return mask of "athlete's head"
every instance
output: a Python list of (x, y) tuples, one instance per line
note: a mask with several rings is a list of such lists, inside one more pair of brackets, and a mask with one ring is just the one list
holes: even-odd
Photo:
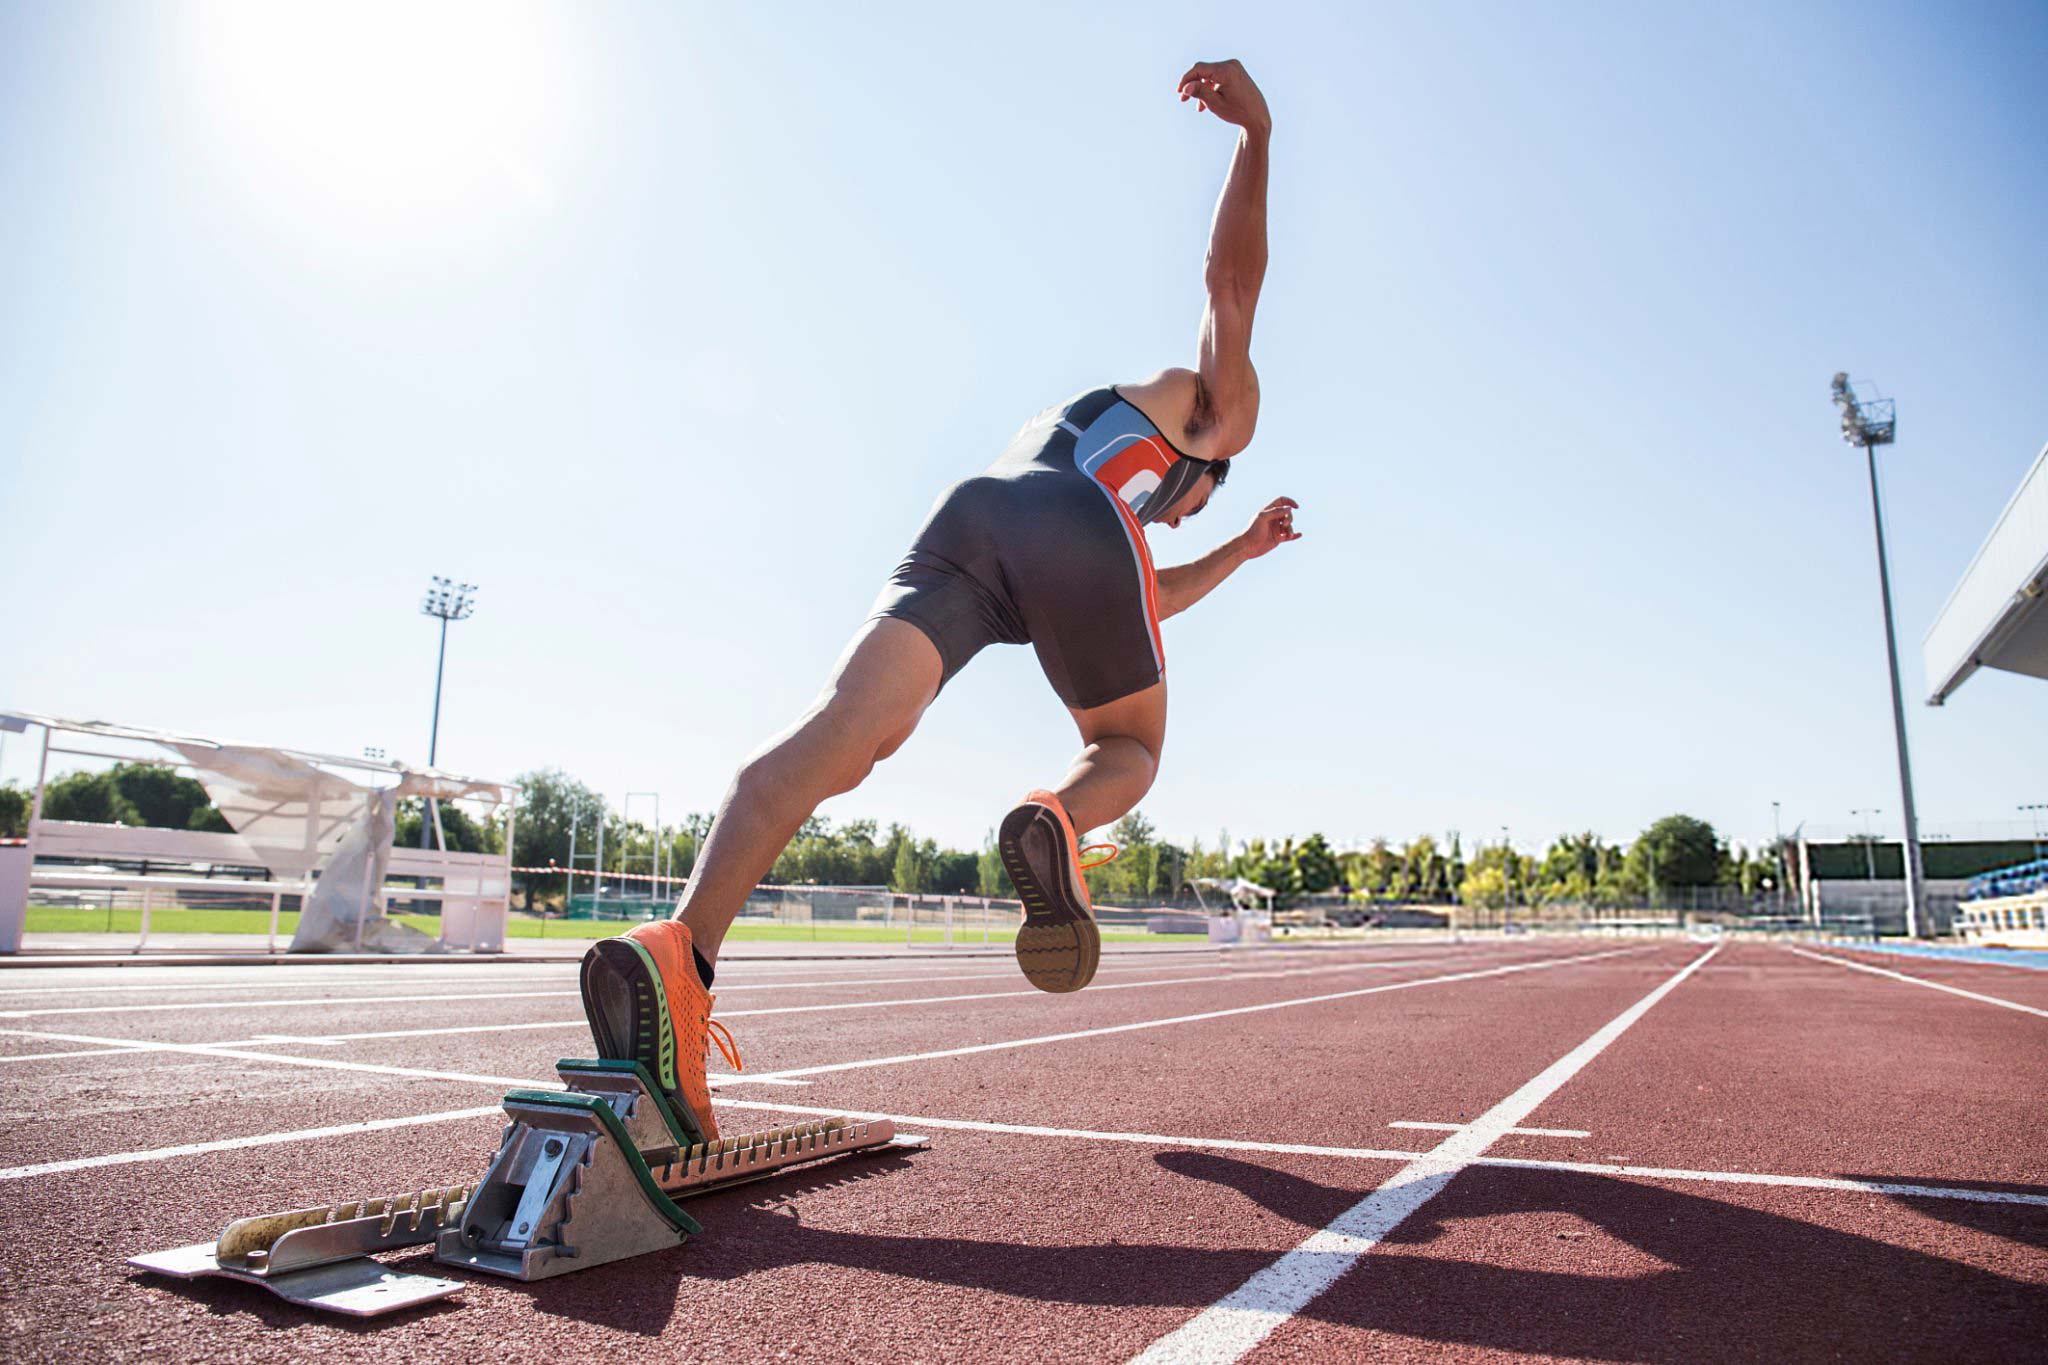
[(1196, 483), (1162, 519), (1168, 527), (1177, 529), (1184, 520), (1199, 513), (1209, 502), (1228, 477), (1230, 462), (1228, 458), (1212, 462), (1203, 476)]

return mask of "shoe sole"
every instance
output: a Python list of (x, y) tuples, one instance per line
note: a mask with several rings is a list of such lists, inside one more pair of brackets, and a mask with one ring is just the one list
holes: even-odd
[[(629, 938), (600, 939), (585, 956), (578, 978), (582, 1001), (599, 1056), (609, 1059), (637, 1060), (672, 1100), (678, 1095), (675, 1035), (658, 969), (650, 953)], [(630, 1013), (629, 1032), (620, 1034), (603, 997), (609, 993), (615, 1002), (623, 991)], [(609, 972), (614, 979), (609, 988), (598, 972)]]
[(1024, 904), (1025, 923), (1018, 930), (1014, 951), (1021, 969), (1032, 986), (1052, 994), (1081, 990), (1093, 979), (1100, 959), (1100, 932), (1086, 903), (1077, 901), (1062, 883), (1048, 887), (1035, 871), (1027, 852), (1043, 854), (1046, 862), (1057, 868), (1073, 858), (1058, 817), (1047, 805), (1027, 801), (1010, 811), (999, 828), (997, 851)]

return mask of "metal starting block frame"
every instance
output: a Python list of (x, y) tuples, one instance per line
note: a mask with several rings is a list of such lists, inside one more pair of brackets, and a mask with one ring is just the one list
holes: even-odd
[(130, 1258), (127, 1264), (180, 1279), (219, 1276), (260, 1285), (294, 1304), (355, 1316), (372, 1316), (453, 1296), (463, 1287), (460, 1281), (392, 1271), (370, 1257), (373, 1252), (421, 1243), (435, 1237), (447, 1220), (458, 1217), (472, 1187), (454, 1185), (387, 1199), (374, 1199), (240, 1219), (229, 1224), (218, 1240)]
[(498, 1152), (480, 1183), (237, 1220), (217, 1240), (129, 1259), (135, 1267), (184, 1279), (216, 1275), (259, 1284), (293, 1303), (356, 1316), (371, 1316), (451, 1297), (463, 1282), (390, 1270), (370, 1257), (378, 1251), (432, 1242), (437, 1262), (530, 1282), (678, 1245), (702, 1229), (675, 1201), (773, 1176), (786, 1169), (864, 1152), (918, 1150), (930, 1145), (923, 1135), (897, 1135), (892, 1121), (830, 1118), (706, 1143), (687, 1113), (670, 1105), (638, 1062), (568, 1059), (556, 1065), (566, 1091), (512, 1091), (503, 1103), (509, 1122)]

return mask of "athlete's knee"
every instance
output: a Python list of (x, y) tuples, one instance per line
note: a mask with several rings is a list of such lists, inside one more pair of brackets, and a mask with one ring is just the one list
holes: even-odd
[(1130, 747), (1134, 754), (1156, 770), (1162, 760), (1163, 752), (1163, 735), (1146, 733), (1142, 734), (1122, 734), (1114, 737), (1117, 741)]
[(1159, 771), (1163, 746), (1157, 738), (1134, 735), (1106, 735), (1095, 741), (1099, 748), (1114, 749), (1121, 764), (1135, 780), (1140, 781), (1146, 789), (1150, 788)]
[(740, 797), (781, 801), (799, 793), (813, 803), (855, 789), (873, 767), (873, 756), (825, 728), (804, 723), (755, 752), (742, 765), (734, 782)]

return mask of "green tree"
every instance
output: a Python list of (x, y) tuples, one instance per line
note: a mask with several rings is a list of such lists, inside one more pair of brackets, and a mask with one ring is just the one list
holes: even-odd
[[(494, 821), (478, 821), (454, 803), (443, 801), (440, 806), (441, 830), (449, 852), (494, 853), (503, 852), (503, 827)], [(394, 818), (394, 847), (419, 848), (422, 823), (428, 827), (427, 847), (435, 847), (430, 815), (422, 798), (408, 798), (399, 802)], [(616, 868), (621, 864), (607, 848), (607, 868)], [(608, 845), (615, 833), (607, 831)]]
[(1530, 869), (1531, 899), (1539, 903), (1588, 904), (1593, 902), (1603, 866), (1613, 855), (1613, 850), (1595, 833), (1586, 832), (1561, 836), (1552, 843), (1541, 862)]
[(929, 875), (932, 892), (943, 895), (973, 895), (978, 893), (978, 856), (974, 853), (949, 849), (937, 849), (930, 866)]
[[(555, 767), (523, 772), (516, 780), (521, 790), (515, 826), (512, 860), (515, 866), (568, 868), (571, 830), (574, 823), (579, 866), (595, 849), (598, 821), (607, 815), (601, 796)], [(567, 887), (567, 875), (536, 874), (526, 878), (530, 898), (533, 894), (562, 895)], [(417, 845), (417, 815), (411, 844)]]
[(109, 773), (72, 772), (48, 783), (45, 788), (42, 816), (46, 819), (137, 826), (143, 823), (141, 816), (119, 790)]
[(25, 838), (31, 794), (11, 783), (0, 784), (0, 838)]
[(977, 894), (987, 898), (1016, 899), (1016, 892), (1003, 865), (998, 849), (995, 831), (991, 829), (988, 833), (978, 858), (978, 879)]
[(1630, 847), (1626, 860), (1627, 877), (1634, 888), (1647, 892), (1657, 888), (1713, 886), (1718, 883), (1725, 853), (1711, 824), (1683, 814), (1663, 817), (1648, 827)]
[(1491, 850), (1482, 849), (1474, 858), (1459, 887), (1460, 900), (1464, 905), (1472, 907), (1499, 908), (1507, 904), (1508, 884), (1500, 858), (1488, 859), (1487, 855)]
[(216, 821), (222, 829), (228, 828), (215, 811), (210, 821), (205, 814), (213, 810), (205, 789), (197, 780), (160, 765), (123, 763), (111, 770), (108, 776), (116, 789), (135, 811), (142, 824), (152, 827), (178, 829), (208, 828)]
[(1340, 858), (1344, 879), (1354, 893), (1368, 898), (1386, 895), (1395, 883), (1399, 861), (1384, 837), (1375, 837), (1365, 851), (1348, 853)]
[(1341, 874), (1337, 859), (1322, 833), (1312, 833), (1293, 850), (1290, 873), (1292, 888), (1306, 894), (1324, 892), (1337, 885)]
[(893, 890), (903, 893), (920, 893), (927, 890), (928, 869), (917, 843), (907, 836), (896, 841), (896, 850), (889, 882)]

